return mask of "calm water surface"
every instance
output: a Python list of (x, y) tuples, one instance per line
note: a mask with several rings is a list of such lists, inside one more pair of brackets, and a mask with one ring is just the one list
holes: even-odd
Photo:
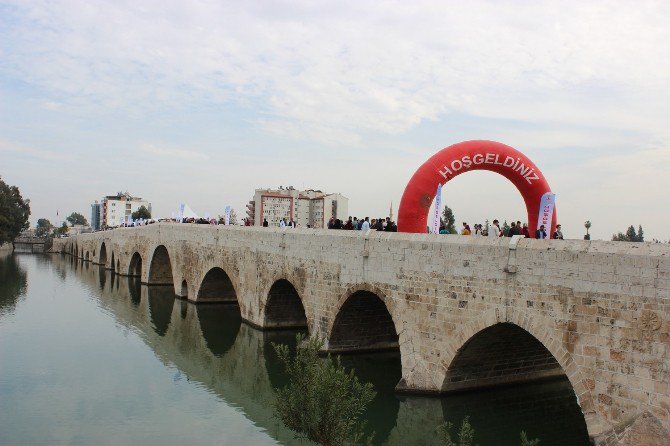
[[(0, 255), (0, 445), (90, 444), (204, 444), (241, 445), (310, 444), (296, 439), (272, 414), (273, 388), (286, 382), (269, 342), (293, 343), (295, 332), (261, 332), (242, 323), (235, 305), (194, 305), (174, 298), (170, 287), (146, 287), (129, 278), (115, 276), (97, 266), (64, 256)], [(343, 364), (355, 368), (360, 379), (373, 383), (378, 394), (366, 416), (378, 445), (440, 445), (435, 428), (446, 420), (458, 425), (464, 416), (469, 415), (480, 446), (518, 445), (519, 432), (524, 429), (533, 437), (541, 437), (541, 445), (588, 445), (586, 427), (570, 385), (566, 380), (441, 398), (397, 397), (392, 391), (400, 376), (400, 360), (396, 354), (343, 356)]]

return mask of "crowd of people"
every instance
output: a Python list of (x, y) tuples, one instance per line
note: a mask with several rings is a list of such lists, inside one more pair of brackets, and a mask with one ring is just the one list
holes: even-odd
[(369, 217), (361, 218), (349, 216), (348, 220), (345, 222), (339, 219), (331, 218), (328, 224), (328, 229), (360, 230), (366, 230), (370, 229), (378, 231), (393, 232), (397, 232), (397, 226), (395, 222), (391, 221), (390, 217), (382, 218), (383, 217), (370, 219)]
[(129, 222), (122, 223), (117, 227), (138, 227), (156, 223), (158, 222), (165, 223), (180, 223), (197, 224), (220, 225), (226, 224), (224, 218), (215, 219), (215, 218), (201, 218), (189, 218), (177, 219), (173, 218), (151, 219), (145, 219), (133, 220)]
[[(516, 222), (512, 221), (510, 225), (505, 224), (501, 227), (499, 220), (494, 219), (492, 224), (487, 223), (485, 228), (483, 224), (474, 224), (472, 228), (467, 222), (463, 222), (460, 235), (468, 235), (494, 237), (509, 237), (520, 235), (526, 238), (545, 239), (551, 238), (563, 240), (561, 225), (557, 223), (555, 231), (550, 235), (543, 224), (531, 235), (527, 223)], [(361, 218), (351, 216), (345, 221), (332, 217), (327, 224), (327, 229), (354, 230), (366, 231), (371, 230), (390, 232), (398, 232), (397, 224), (388, 217), (384, 217), (370, 219), (369, 217)], [(211, 218), (185, 218), (180, 220), (172, 219), (155, 219), (140, 220), (121, 224), (120, 227), (130, 227), (143, 226), (159, 222), (219, 225), (225, 224), (225, 220), (221, 218), (217, 219)], [(279, 222), (279, 228), (296, 228), (296, 223), (291, 219), (282, 218)], [(439, 234), (453, 234), (454, 232), (449, 230), (444, 223), (439, 228)], [(268, 227), (269, 223), (265, 218), (261, 226)], [(244, 225), (250, 225), (246, 220)]]
[[(397, 224), (388, 217), (369, 220), (371, 219), (369, 217), (361, 218), (349, 216), (349, 217), (346, 221), (332, 217), (327, 224), (327, 229), (354, 230), (362, 230), (366, 231), (369, 229), (380, 231), (393, 232), (397, 232)], [(283, 228), (287, 227), (294, 228), (298, 225), (291, 219), (282, 218), (279, 222), (279, 227)], [(267, 219), (263, 219), (262, 227), (269, 227), (270, 225)], [(306, 228), (310, 228), (309, 224)]]
[[(550, 238), (548, 231), (550, 229), (541, 224), (534, 234), (530, 233), (527, 223), (516, 222), (512, 221), (510, 225), (505, 224), (501, 227), (498, 220), (494, 219), (492, 224), (487, 224), (485, 228), (482, 224), (474, 224), (474, 231), (466, 221), (462, 223), (461, 235), (470, 235), (494, 237), (511, 237), (516, 235), (520, 235), (526, 238), (545, 239), (551, 238), (563, 240), (563, 235), (561, 225), (557, 223), (556, 228)], [(439, 234), (447, 234), (451, 233), (444, 224), (440, 226)]]

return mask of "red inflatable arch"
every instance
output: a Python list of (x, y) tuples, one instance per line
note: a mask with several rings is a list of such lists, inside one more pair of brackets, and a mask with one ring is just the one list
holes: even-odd
[[(545, 178), (536, 165), (520, 152), (509, 146), (493, 141), (476, 140), (458, 143), (443, 149), (426, 161), (413, 175), (404, 192), (400, 204), (398, 218), (398, 228), (399, 232), (426, 233), (428, 212), (434, 198), (438, 184), (445, 184), (457, 175), (474, 170), (488, 170), (502, 175), (514, 184), (523, 197), (527, 210), (527, 220), (531, 236), (534, 236), (537, 225), (540, 203), (543, 195), (551, 190)], [(556, 213), (554, 209), (551, 228), (547, 235), (552, 235), (556, 224)]]

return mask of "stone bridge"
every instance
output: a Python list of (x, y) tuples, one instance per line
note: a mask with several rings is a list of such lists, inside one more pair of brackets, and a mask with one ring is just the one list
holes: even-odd
[(138, 228), (124, 228), (55, 240), (53, 249), (103, 266), (120, 275), (137, 276), (146, 285), (172, 286), (176, 295), (194, 302), (237, 302), (243, 320), (259, 328), (306, 327), (311, 335), (324, 339), (327, 351), (348, 353), (377, 350), (399, 350), (403, 375), (396, 388), (400, 392), (443, 393), (567, 376), (573, 388), (594, 444), (670, 445), (670, 246), (658, 244), (586, 241), (564, 241), (454, 236), (303, 229), (287, 230), (268, 228), (167, 224), (156, 224)]
[(49, 242), (50, 242), (48, 237), (19, 236), (15, 239), (13, 243), (14, 248), (14, 252), (21, 253), (44, 253), (48, 248)]

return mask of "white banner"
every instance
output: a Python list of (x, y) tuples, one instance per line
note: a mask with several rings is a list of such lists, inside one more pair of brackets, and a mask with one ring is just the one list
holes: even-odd
[(229, 225), (230, 224), (230, 220), (231, 206), (230, 207), (229, 205), (225, 207), (225, 225)]
[(439, 234), (440, 224), (441, 195), (442, 184), (438, 184), (435, 198), (435, 202), (434, 213), (431, 228), (431, 232), (434, 234)]
[(538, 230), (542, 224), (545, 226), (545, 230), (547, 234), (547, 238), (551, 238), (552, 234), (551, 233), (552, 228), (551, 227), (554, 207), (555, 205), (555, 194), (551, 192), (546, 192), (541, 199), (538, 217), (537, 228)]
[(179, 207), (178, 217), (178, 221), (182, 221), (184, 217), (185, 204), (183, 203), (181, 203)]

